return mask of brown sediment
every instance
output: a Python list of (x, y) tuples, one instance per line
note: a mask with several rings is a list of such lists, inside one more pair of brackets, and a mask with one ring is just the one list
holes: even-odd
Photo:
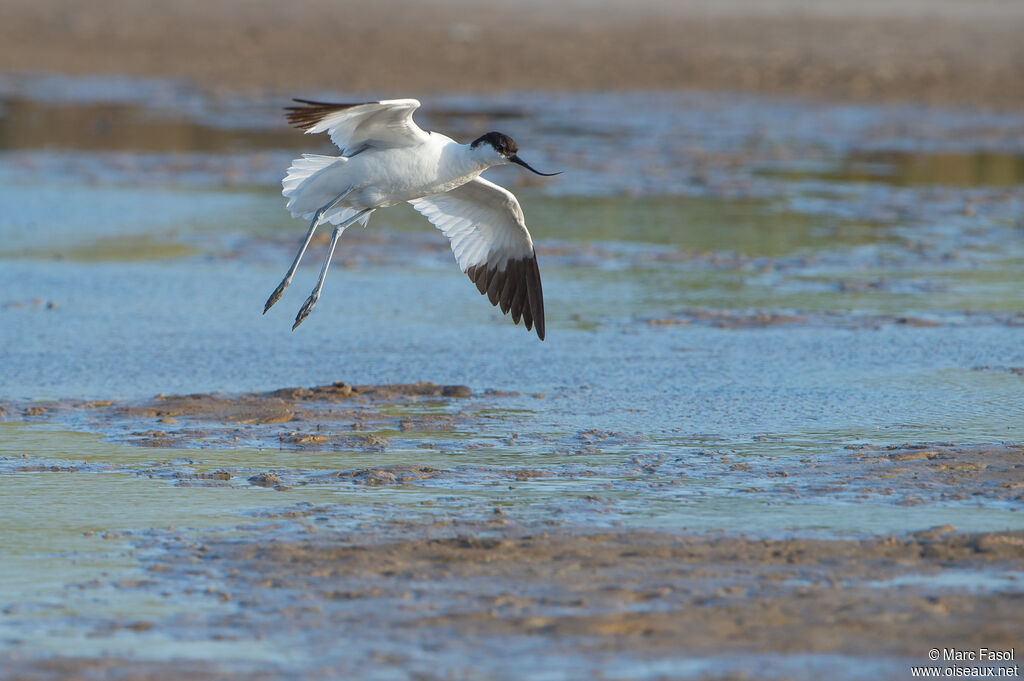
[[(453, 430), (456, 414), (433, 412), (428, 408), (397, 416), (385, 412), (387, 406), (445, 403), (471, 397), (473, 391), (465, 385), (441, 385), (429, 383), (354, 386), (339, 381), (332, 384), (308, 388), (285, 388), (268, 392), (233, 395), (214, 394), (160, 395), (144, 401), (119, 403), (111, 400), (69, 401), (3, 405), (0, 418), (21, 418), (27, 420), (70, 420), (81, 426), (80, 417), (84, 416), (90, 428), (135, 445), (162, 448), (193, 446), (240, 446), (248, 443), (298, 449), (352, 449), (364, 451), (382, 451), (388, 447), (388, 439), (372, 432), (360, 433), (356, 431), (386, 428), (404, 432)], [(139, 429), (144, 424), (158, 427)]]
[[(520, 449), (585, 454), (636, 452), (615, 463), (529, 468), (482, 466), (477, 473), (495, 484), (523, 483), (539, 477), (572, 481), (582, 476), (606, 476), (615, 469), (614, 491), (621, 492), (633, 485), (675, 488), (694, 478), (712, 478), (746, 496), (773, 501), (816, 499), (850, 502), (873, 500), (900, 506), (947, 503), (979, 507), (1018, 508), (1024, 498), (1024, 444), (1007, 442), (976, 444), (925, 442), (866, 444), (839, 444), (804, 457), (749, 455), (735, 443), (721, 450), (679, 440), (672, 455), (648, 447), (646, 435), (595, 430), (572, 433), (537, 433), (525, 422), (508, 415), (506, 434), (496, 437), (488, 411), (519, 395), (492, 391), (474, 395), (468, 387), (428, 383), (354, 386), (337, 382), (312, 388), (290, 388), (231, 396), (203, 394), (158, 397), (134, 403), (68, 401), (26, 405), (8, 402), (8, 413), (26, 420), (62, 423), (69, 428), (102, 433), (112, 440), (155, 449), (255, 447), (313, 452), (344, 452), (380, 454), (416, 448), (469, 451), (503, 445)], [(189, 467), (167, 462), (147, 468), (147, 474), (187, 486), (219, 485), (248, 479), (250, 484), (283, 489), (295, 484), (393, 486), (415, 486), (442, 479), (449, 485), (460, 475), (453, 469), (414, 467), (385, 459), (369, 468), (345, 469), (328, 475), (275, 467), (275, 471), (222, 471), (223, 477), (193, 474)], [(762, 313), (699, 311), (647, 323), (706, 322), (725, 328), (822, 323), (821, 315), (778, 315)], [(902, 317), (854, 319), (827, 316), (827, 323), (858, 327), (908, 323)], [(49, 471), (78, 470), (59, 462), (26, 462), (20, 470)], [(785, 438), (754, 436), (753, 440), (785, 443)]]
[[(964, 326), (968, 324), (1018, 327), (1024, 324), (1024, 313), (1014, 312), (976, 312), (972, 311), (954, 312), (942, 312), (930, 317), (901, 314), (866, 314), (847, 311), (786, 311), (764, 310), (700, 309), (687, 309), (665, 316), (641, 318), (648, 326), (683, 326), (696, 324), (725, 329), (744, 329), (780, 326), (826, 326), (849, 329), (877, 329), (889, 326), (898, 326), (923, 328)], [(974, 370), (994, 370), (1020, 375), (1024, 374), (1024, 367), (1009, 367), (978, 366)]]
[(742, 493), (775, 501), (799, 501), (814, 498), (827, 498), (833, 501), (862, 503), (868, 500), (903, 506), (943, 503), (1019, 509), (1024, 499), (1024, 445), (1011, 443), (964, 444), (926, 442), (885, 445), (848, 445), (842, 449), (800, 458), (744, 455), (730, 450), (720, 452), (700, 450), (684, 461), (658, 454), (636, 455), (629, 464), (637, 475), (650, 475), (652, 480), (663, 480), (684, 474), (694, 477), (709, 477), (728, 484)]
[[(948, 524), (912, 534), (851, 539), (664, 532), (642, 529), (594, 531), (577, 521), (595, 515), (559, 513), (576, 505), (600, 507), (605, 488), (594, 485), (595, 494), (542, 502), (553, 514), (543, 521), (526, 520), (513, 487), (593, 476), (616, 480), (606, 494), (612, 505), (619, 492), (655, 484), (670, 491), (704, 476), (770, 502), (874, 500), (881, 506), (928, 503), (1019, 509), (1024, 497), (1024, 444), (908, 443), (841, 447), (801, 459), (673, 449), (602, 464), (475, 466), (398, 464), (330, 470), (222, 468), (204, 472), (176, 460), (132, 470), (182, 486), (252, 486), (284, 491), (311, 484), (342, 489), (440, 487), (455, 495), (491, 486), (509, 493), (449, 514), (433, 494), (413, 507), (384, 502), (365, 515), (350, 515), (346, 505), (302, 503), (257, 511), (260, 525), (199, 534), (186, 530), (148, 530), (132, 535), (146, 578), (96, 585), (160, 599), (197, 598), (224, 609), (208, 616), (89, 616), (91, 638), (131, 635), (144, 647), (150, 636), (173, 640), (297, 641), (304, 652), (287, 665), (261, 664), (218, 668), (218, 679), (350, 678), (379, 665), (412, 670), (414, 661), (443, 650), (471, 677), (476, 665), (505, 654), (510, 640), (567, 660), (612, 656), (677, 663), (697, 657), (743, 660), (764, 656), (837, 655), (821, 667), (841, 679), (851, 656), (889, 665), (877, 678), (894, 678), (933, 647), (1008, 649), (1016, 645), (1023, 622), (1024, 532), (959, 533)], [(430, 411), (466, 400), (469, 388), (425, 383), (395, 386), (354, 386), (341, 383), (239, 395), (162, 396), (130, 405), (107, 401), (47, 404), (34, 418), (123, 424), (126, 441), (201, 443), (242, 430), (297, 448), (377, 451), (390, 445), (380, 434), (344, 431), (338, 424), (386, 425), (397, 439), (408, 429), (479, 425), (473, 414)], [(29, 654), (0, 662), (9, 679), (40, 681), (75, 678), (176, 680), (191, 665), (115, 657), (45, 659)], [(520, 429), (510, 439), (532, 446), (586, 450), (643, 444), (624, 433), (592, 429), (555, 436)], [(26, 461), (24, 469), (60, 475), (88, 474), (88, 466), (58, 466)], [(681, 678), (760, 678), (745, 668), (732, 674), (695, 674)], [(505, 396), (481, 393), (466, 405)], [(151, 429), (141, 421), (177, 420)], [(459, 487), (460, 474), (474, 478), (470, 487)], [(284, 412), (306, 422), (276, 421)], [(452, 677), (442, 670), (423, 679)]]
[(985, 365), (974, 367), (973, 370), (978, 371), (993, 371), (1006, 373), (1012, 375), (1024, 377), (1024, 366), (998, 366)]
[(720, 89), (872, 100), (883, 99), (1014, 108), (1024, 104), (1024, 45), (1024, 10), (1018, 2), (901, 0), (887, 3), (849, 3), (836, 0), (791, 0), (714, 2), (710, 0), (648, 1), (618, 5), (583, 2), (466, 3), (443, 0), (390, 2), (310, 0), (282, 5), (271, 0), (182, 0), (171, 4), (154, 0), (110, 0), (100, 3), (69, 3), (58, 0), (6, 0), (0, 31), (0, 71), (120, 74), (188, 79), (218, 90), (274, 90), (302, 97), (325, 91), (390, 96), (462, 91), (487, 92), (533, 89), (601, 91), (630, 90)]
[(671, 316), (647, 318), (647, 325), (661, 326), (688, 325), (692, 323), (705, 323), (720, 328), (744, 328), (799, 324), (807, 324), (810, 319), (809, 315), (800, 313), (785, 313), (769, 311), (752, 311), (748, 312), (729, 310), (694, 310), (679, 313)]
[[(306, 388), (285, 388), (269, 392), (227, 396), (217, 394), (159, 395), (148, 401), (135, 405), (122, 405), (112, 409), (111, 416), (127, 418), (179, 418), (183, 417), (239, 424), (271, 424), (291, 421), (302, 415), (305, 408), (314, 403), (335, 404), (343, 402), (364, 403), (368, 402), (399, 401), (422, 398), (470, 397), (472, 393), (468, 387), (456, 385), (439, 385), (427, 382), (409, 384), (353, 386), (340, 381), (329, 385)], [(109, 400), (75, 405), (81, 408), (100, 408), (114, 406)]]
[(945, 443), (913, 443), (881, 447), (868, 445), (847, 447), (853, 457), (840, 466), (848, 472), (843, 477), (851, 493), (861, 496), (889, 496), (903, 505), (949, 501), (964, 501), (982, 497), (989, 503), (1000, 501), (1018, 504), (1024, 501), (1024, 444), (958, 445)]
[(281, 678), (277, 673), (249, 669), (244, 675), (233, 673), (215, 662), (185, 660), (163, 661), (141, 661), (108, 656), (94, 657), (78, 657), (62, 656), (49, 659), (28, 659), (13, 653), (9, 655), (0, 653), (0, 666), (4, 671), (4, 681), (48, 681), (62, 679), (118, 681), (180, 681), (184, 679), (191, 681), (222, 681), (226, 679), (244, 679), (254, 681), (268, 681)]
[(360, 470), (341, 471), (331, 475), (339, 479), (349, 479), (356, 483), (371, 486), (403, 485), (415, 481), (425, 480), (445, 472), (428, 466), (414, 465), (402, 465)]
[[(560, 655), (626, 654), (646, 659), (689, 659), (696, 656), (821, 654), (921, 659), (930, 648), (953, 642), (962, 649), (1008, 649), (1019, 644), (1021, 592), (970, 591), (943, 583), (943, 577), (969, 571), (990, 575), (1024, 566), (1024, 533), (960, 534), (945, 526), (907, 536), (857, 540), (761, 539), (732, 535), (686, 535), (662, 532), (556, 533), (465, 526), (452, 528), (448, 537), (367, 542), (325, 532), (295, 540), (261, 538), (168, 542), (149, 578), (124, 588), (174, 589), (175, 579), (199, 569), (219, 587), (206, 590), (207, 598), (238, 604), (227, 631), (224, 621), (198, 618), (145, 624), (165, 634), (202, 638), (216, 631), (249, 640), (285, 630), (307, 632), (309, 649), (339, 635), (359, 643), (345, 652), (353, 669), (397, 648), (407, 656), (442, 634), (449, 654), (463, 655), (468, 670), (481, 654), (502, 657), (502, 640), (532, 640), (537, 648), (556, 647)], [(22, 662), (25, 679), (65, 678), (61, 661)], [(147, 665), (153, 679), (176, 678), (163, 663), (120, 662), (129, 670)], [(418, 536), (424, 529), (408, 523), (406, 535)], [(221, 678), (250, 678), (226, 672)], [(117, 670), (118, 659), (107, 660)]]

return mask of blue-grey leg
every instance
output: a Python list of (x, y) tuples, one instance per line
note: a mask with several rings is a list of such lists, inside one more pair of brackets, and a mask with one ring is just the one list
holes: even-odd
[(336, 227), (333, 231), (327, 254), (322, 267), (316, 286), (301, 308), (295, 319), (292, 329), (293, 331), (308, 316), (317, 302), (324, 284), (325, 278), (338, 241), (341, 235), (346, 228), (374, 209), (363, 210)]
[(300, 262), (315, 232), (324, 213), (337, 205), (349, 192), (347, 189), (315, 212), (306, 236), (291, 266), (282, 281), (268, 299), (265, 305), (264, 314), (280, 299), (286, 289), (290, 284)]

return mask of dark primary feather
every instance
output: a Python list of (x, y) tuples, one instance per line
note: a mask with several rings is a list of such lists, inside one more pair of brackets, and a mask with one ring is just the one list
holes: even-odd
[(482, 264), (469, 267), (466, 272), (481, 293), (487, 296), (492, 305), (499, 306), (504, 314), (511, 312), (514, 323), (518, 325), (521, 318), (528, 330), (535, 327), (538, 337), (543, 341), (545, 337), (544, 308), (541, 281), (536, 257), (534, 253), (532, 257), (518, 260), (508, 259), (504, 271), (499, 271), (497, 265)]
[(363, 105), (368, 103), (329, 103), (295, 98), (293, 101), (306, 105), (286, 107), (286, 117), (290, 124), (299, 129), (307, 130), (321, 121), (326, 116), (344, 110)]

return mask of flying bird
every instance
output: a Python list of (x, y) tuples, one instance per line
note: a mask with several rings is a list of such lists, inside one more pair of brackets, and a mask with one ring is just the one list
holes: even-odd
[(278, 301), (289, 284), (319, 224), (327, 222), (335, 226), (317, 284), (297, 314), (293, 330), (309, 315), (319, 299), (337, 242), (346, 228), (359, 221), (364, 227), (375, 210), (407, 201), (448, 238), (459, 267), (488, 299), (518, 324), (520, 319), (543, 340), (545, 336), (543, 295), (535, 250), (520, 204), (510, 191), (479, 176), (491, 166), (515, 163), (541, 176), (559, 175), (537, 171), (519, 157), (517, 144), (507, 135), (491, 131), (464, 145), (440, 133), (421, 129), (411, 118), (421, 103), (413, 98), (354, 104), (325, 103), (295, 98), (297, 105), (286, 108), (288, 121), (308, 134), (326, 133), (343, 154), (339, 156), (304, 154), (292, 162), (282, 183), (290, 215), (311, 220), (310, 227), (287, 274), (266, 302), (264, 314)]

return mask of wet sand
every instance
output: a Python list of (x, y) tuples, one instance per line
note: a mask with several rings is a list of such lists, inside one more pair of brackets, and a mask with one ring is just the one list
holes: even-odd
[[(294, 486), (367, 486), (408, 488), (443, 485), (459, 488), (466, 466), (436, 467), (388, 460), (391, 453), (426, 448), (474, 449), (513, 444), (519, 448), (535, 443), (559, 452), (591, 453), (633, 442), (642, 446), (650, 441), (643, 435), (595, 431), (560, 436), (534, 432), (529, 417), (517, 419), (512, 408), (502, 421), (508, 437), (497, 442), (488, 430), (488, 414), (509, 410), (511, 398), (532, 400), (543, 410), (546, 395), (525, 396), (515, 392), (485, 391), (475, 396), (468, 386), (432, 384), (353, 386), (341, 381), (329, 385), (236, 395), (160, 395), (148, 400), (125, 402), (106, 400), (17, 403), (0, 401), (0, 418), (45, 423), (101, 435), (113, 442), (158, 449), (235, 449), (248, 447), (315, 454), (379, 453), (377, 465), (326, 470), (266, 466), (265, 456), (251, 461), (244, 469), (195, 472), (189, 460), (147, 467), (147, 476), (173, 481), (179, 486), (250, 485), (286, 490)], [(878, 501), (906, 506), (952, 502), (1016, 510), (1024, 502), (1023, 445), (1018, 443), (964, 444), (933, 442), (888, 444), (836, 444), (832, 449), (797, 460), (738, 456), (734, 452), (698, 449), (668, 457), (656, 451), (634, 455), (619, 466), (619, 477), (643, 484), (672, 486), (694, 475), (727, 481), (747, 495), (780, 503), (818, 498), (834, 503)], [(552, 480), (607, 476), (608, 465), (572, 466), (498, 466), (484, 468), (483, 476), (506, 484), (541, 478)], [(12, 465), (15, 472), (82, 470), (81, 466), (43, 462)], [(346, 461), (330, 458), (327, 465)]]
[(320, 92), (407, 96), (441, 92), (504, 92), (520, 90), (733, 90), (858, 100), (892, 100), (1014, 108), (1024, 105), (1024, 7), (1014, 2), (950, 0), (859, 3), (799, 0), (712, 2), (708, 0), (629, 2), (629, 9), (582, 0), (565, 3), (527, 2), (510, 6), (495, 2), (336, 2), (309, 0), (284, 6), (271, 0), (157, 1), (114, 0), (85, 4), (48, 0), (8, 0), (0, 24), (0, 71), (30, 73), (45, 71), (74, 75), (115, 74), (183, 79), (219, 92), (271, 90), (281, 94), (310, 95)]
[[(582, 463), (480, 466), (463, 461), (403, 464), (393, 458), (429, 437), (431, 449), (458, 430), (464, 452), (488, 443), (469, 434), (486, 430), (486, 419), (522, 395), (431, 384), (356, 386), (340, 383), (238, 395), (162, 395), (129, 403), (110, 400), (3, 403), (4, 417), (104, 434), (110, 441), (167, 451), (189, 447), (190, 457), (151, 463), (65, 465), (26, 457), (4, 461), (5, 473), (60, 476), (127, 473), (184, 487), (277, 490), (252, 524), (205, 533), (158, 527), (128, 533), (142, 571), (137, 578), (79, 584), (76, 589), (190, 603), (187, 612), (169, 617), (98, 615), (70, 622), (94, 641), (228, 641), (240, 646), (274, 642), (259, 662), (222, 656), (208, 664), (102, 656), (6, 657), (7, 679), (39, 681), (67, 678), (175, 679), (187, 668), (191, 678), (389, 678), (397, 672), (421, 678), (529, 678), (540, 669), (570, 678), (816, 679), (843, 669), (842, 678), (901, 678), (934, 647), (1009, 649), (1019, 644), (1024, 553), (1023, 532), (961, 532), (949, 524), (918, 531), (846, 538), (809, 532), (667, 531), (641, 527), (599, 529), (583, 520), (600, 516), (611, 492), (597, 480), (622, 479), (639, 488), (671, 488), (693, 476), (714, 478), (769, 503), (883, 504), (891, 507), (944, 504), (1020, 509), (1022, 445), (926, 443), (846, 446), (844, 453), (785, 460), (709, 451), (640, 454), (617, 467)], [(333, 504), (293, 503), (296, 489), (368, 490), (429, 492), (415, 508), (380, 507), (369, 514)], [(546, 483), (592, 479), (582, 515), (569, 497), (551, 506), (546, 518), (522, 514), (522, 493), (534, 480)], [(241, 465), (196, 469), (197, 451), (258, 447)], [(596, 431), (546, 443), (557, 451), (572, 446), (592, 454), (624, 436)], [(490, 501), (452, 513), (435, 504), (467, 494), (479, 482), (502, 490)], [(534, 439), (527, 417), (504, 421), (517, 448)], [(86, 532), (95, 542), (124, 536), (113, 528)], [(319, 468), (293, 460), (289, 452), (315, 458)], [(374, 464), (339, 469), (355, 456)], [(7, 602), (9, 615), (33, 605)]]
[[(1024, 533), (957, 534), (949, 526), (898, 538), (892, 537), (860, 541), (772, 539), (642, 532), (598, 534), (528, 532), (503, 529), (500, 517), (488, 527), (443, 528), (444, 538), (376, 544), (359, 538), (331, 535), (267, 542), (259, 538), (186, 547), (168, 553), (170, 572), (198, 563), (226, 578), (225, 592), (259, 613), (250, 621), (256, 628), (270, 626), (283, 607), (297, 613), (331, 601), (312, 619), (346, 617), (345, 601), (362, 601), (360, 609), (381, 614), (362, 618), (372, 627), (395, 629), (407, 626), (454, 630), (466, 646), (474, 638), (536, 636), (567, 640), (586, 650), (645, 655), (659, 650), (674, 654), (715, 655), (733, 651), (831, 653), (918, 657), (933, 641), (955, 640), (966, 647), (1010, 647), (1019, 642), (1019, 597), (931, 586), (945, 574), (1021, 567), (1024, 556)], [(411, 599), (412, 607), (390, 612), (371, 603)], [(887, 584), (908, 576), (921, 580), (918, 588), (901, 589)], [(408, 527), (407, 534), (430, 533), (430, 528)]]
[(947, 526), (906, 536), (859, 540), (757, 539), (733, 535), (693, 535), (659, 532), (597, 533), (511, 526), (499, 516), (489, 523), (398, 524), (389, 531), (422, 538), (396, 541), (370, 531), (358, 536), (317, 529), (323, 509), (281, 514), (276, 525), (242, 538), (202, 539), (158, 535), (145, 541), (164, 550), (148, 560), (146, 576), (118, 588), (168, 598), (193, 596), (227, 608), (223, 615), (183, 616), (160, 621), (134, 618), (93, 620), (91, 635), (100, 643), (127, 631), (144, 643), (148, 635), (203, 641), (227, 634), (235, 641), (292, 641), (296, 648), (290, 663), (215, 665), (58, 657), (47, 660), (2, 659), (9, 679), (40, 681), (59, 678), (176, 679), (188, 668), (191, 678), (391, 678), (390, 674), (409, 673), (417, 679), (530, 677), (541, 669), (564, 678), (706, 678), (821, 678), (815, 670), (845, 665), (844, 678), (904, 678), (911, 664), (926, 664), (926, 651), (939, 645), (1006, 650), (1019, 645), (1021, 595), (1014, 587), (1024, 561), (1024, 535), (1017, 533), (959, 534)]

